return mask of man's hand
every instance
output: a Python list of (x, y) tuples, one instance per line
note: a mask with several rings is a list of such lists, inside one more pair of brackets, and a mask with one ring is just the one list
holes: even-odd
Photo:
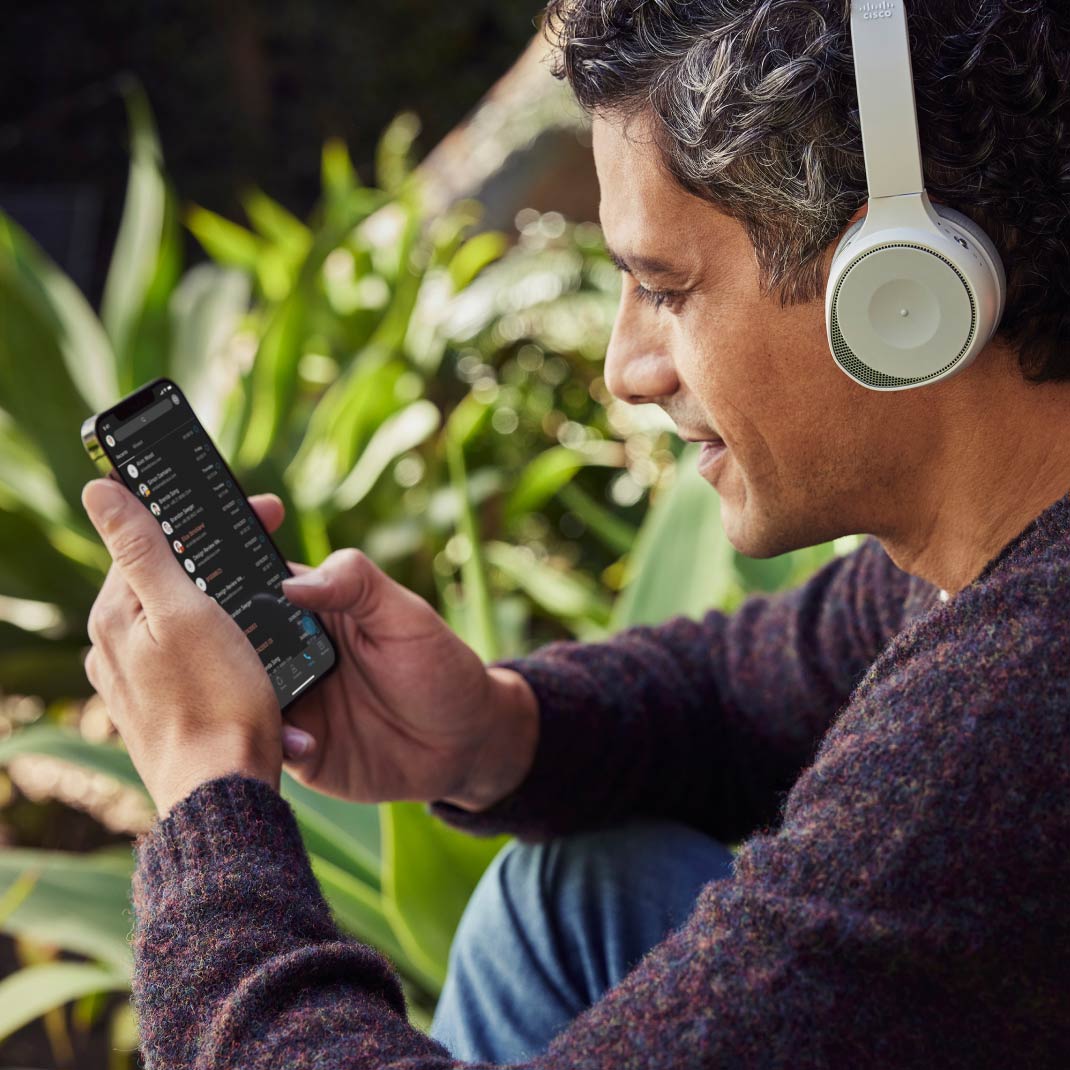
[[(95, 479), (85, 486), (82, 503), (114, 560), (89, 616), (88, 631), (92, 645), (85, 662), (87, 678), (102, 698), (161, 817), (202, 782), (237, 771), (278, 787), (282, 762), (281, 723), (278, 701), (261, 661), (238, 625), (216, 601), (192, 584), (151, 515), (124, 486), (111, 479)], [(282, 512), (281, 502), (274, 498), (256, 503), (259, 512)]]
[(536, 699), (523, 677), (504, 668), (487, 668), (476, 653), (461, 640), (424, 599), (393, 580), (357, 549), (335, 551), (316, 570), (292, 564), (297, 576), (282, 583), (288, 600), (321, 614), (338, 650), (338, 667), (286, 713), (308, 746), (299, 756), (292, 747), (294, 729), (286, 727), (287, 769), (295, 778), (315, 789), (354, 801), (445, 800), (470, 809), (483, 809), (510, 793), (524, 778), (534, 758), (538, 716)]

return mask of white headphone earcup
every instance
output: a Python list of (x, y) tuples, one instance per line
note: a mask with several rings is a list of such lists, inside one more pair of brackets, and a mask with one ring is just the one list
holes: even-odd
[(855, 234), (859, 231), (866, 221), (864, 216), (851, 225), (844, 234), (837, 246), (834, 253), (832, 263), (836, 261), (847, 244)]
[(975, 222), (965, 214), (935, 201), (932, 206), (941, 219), (964, 232), (961, 237), (971, 239), (990, 263), (997, 283), (999, 296), (999, 309), (1001, 315), (1005, 300), (1006, 290), (1006, 276), (1001, 257), (994, 243), (987, 233)]

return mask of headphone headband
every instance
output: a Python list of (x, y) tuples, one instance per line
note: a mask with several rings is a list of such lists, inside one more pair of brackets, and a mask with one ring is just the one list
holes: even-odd
[(853, 0), (851, 7), (851, 32), (867, 179), (870, 199), (922, 193), (924, 186), (905, 7), (904, 0)]

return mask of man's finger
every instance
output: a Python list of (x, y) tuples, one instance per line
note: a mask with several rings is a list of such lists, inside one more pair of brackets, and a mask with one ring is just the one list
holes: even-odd
[(285, 517), (285, 508), (283, 502), (277, 495), (269, 493), (250, 496), (249, 502), (260, 521), (268, 532), (272, 533), (280, 527)]
[(359, 613), (370, 611), (380, 599), (385, 587), (391, 581), (366, 555), (356, 549), (346, 548), (331, 553), (317, 568), (304, 569), (294, 577), (283, 580), (283, 593), (292, 601), (304, 607), (326, 611), (333, 610), (347, 610)]
[(110, 479), (103, 478), (90, 481), (83, 490), (82, 502), (91, 521), (103, 540), (113, 560), (150, 619), (161, 616), (196, 594), (154, 518), (125, 487)]
[(114, 648), (120, 638), (131, 629), (141, 609), (139, 600), (117, 566), (113, 563), (110, 567), (103, 584), (91, 609), (87, 623), (87, 633), (92, 643)]

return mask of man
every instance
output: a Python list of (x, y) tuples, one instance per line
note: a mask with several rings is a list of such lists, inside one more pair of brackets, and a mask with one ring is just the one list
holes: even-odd
[[(915, 11), (913, 56), (927, 181), (932, 197), (968, 214), (992, 235), (1008, 269), (1008, 302), (998, 335), (965, 372), (924, 388), (884, 394), (859, 387), (832, 363), (821, 298), (835, 243), (866, 202), (847, 17), (843, 0), (570, 0), (549, 10), (563, 71), (591, 114), (606, 238), (627, 277), (605, 369), (610, 390), (628, 402), (661, 404), (686, 438), (709, 440), (703, 472), (719, 493), (725, 530), (739, 551), (761, 558), (860, 530), (874, 536), (791, 593), (750, 598), (736, 613), (633, 629), (603, 644), (555, 643), (529, 657), (485, 668), (423, 602), (354, 551), (342, 551), (285, 585), (292, 601), (324, 613), (342, 663), (280, 730), (274, 696), (257, 659), (223, 609), (191, 587), (139, 503), (107, 480), (89, 484), (84, 503), (116, 560), (90, 620), (89, 677), (101, 692), (164, 819), (138, 844), (134, 994), (152, 1067), (448, 1067), (465, 1058), (553, 1067), (1064, 1067), (1070, 1058), (1070, 854), (1070, 610), (1070, 317), (1069, 18), (1052, 3), (952, 0)], [(483, 880), (461, 926), (432, 1040), (407, 1026), (396, 974), (375, 951), (340, 937), (314, 883), (290, 811), (276, 793), (283, 753), (304, 783), (351, 799), (428, 799), (442, 817), (477, 831), (511, 830), (527, 840), (504, 851)], [(269, 528), (282, 519), (277, 498), (256, 502)], [(734, 859), (720, 844), (745, 839)]]

